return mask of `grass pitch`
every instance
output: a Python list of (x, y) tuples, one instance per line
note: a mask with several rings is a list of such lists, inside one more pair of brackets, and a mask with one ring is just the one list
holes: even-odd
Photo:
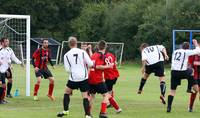
[[(115, 88), (115, 97), (118, 102), (123, 110), (122, 114), (115, 114), (114, 109), (108, 109), (108, 114), (109, 118), (198, 118), (200, 115), (200, 104), (198, 99), (196, 100), (195, 105), (194, 112), (192, 113), (187, 112), (187, 109), (189, 94), (185, 93), (187, 81), (182, 81), (182, 86), (178, 88), (173, 104), (172, 113), (166, 113), (166, 106), (161, 104), (159, 99), (160, 91), (159, 80), (152, 75), (147, 82), (143, 92), (140, 96), (136, 94), (139, 84), (141, 76), (140, 67), (138, 64), (130, 64), (130, 63), (122, 66), (119, 70), (121, 75)], [(48, 80), (43, 80), (40, 87), (39, 93), (39, 97), (40, 101), (33, 101), (33, 97), (25, 97), (25, 79), (14, 79), (14, 84), (12, 92), (13, 93), (17, 86), (20, 91), (20, 96), (10, 99), (8, 99), (10, 102), (4, 105), (0, 105), (0, 118), (56, 118), (56, 113), (63, 110), (62, 103), (63, 94), (66, 82), (67, 82), (67, 75), (65, 71), (63, 66), (57, 66), (55, 70), (51, 69), (56, 81), (55, 85), (54, 94), (56, 98), (55, 102), (49, 101), (46, 95), (48, 91)], [(64, 118), (84, 118), (84, 113), (82, 105), (82, 101), (81, 96), (79, 91), (74, 91), (73, 95), (71, 98), (70, 111), (70, 115)], [(98, 118), (100, 107), (101, 96), (97, 95), (94, 108), (92, 112), (94, 118)], [(31, 96), (33, 93), (33, 87), (36, 80), (33, 69), (31, 71)], [(166, 69), (167, 87), (167, 94), (169, 91), (170, 81), (170, 73), (169, 69)], [(15, 69), (22, 69), (15, 65)], [(23, 75), (23, 72), (17, 74)]]

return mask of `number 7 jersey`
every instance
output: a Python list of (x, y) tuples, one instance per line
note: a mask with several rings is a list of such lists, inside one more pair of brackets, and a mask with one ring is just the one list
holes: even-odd
[(194, 50), (186, 49), (179, 49), (175, 50), (173, 54), (172, 55), (172, 59), (171, 70), (182, 71), (183, 71), (187, 70), (188, 64), (188, 60), (189, 56), (196, 55), (196, 54), (200, 54), (200, 48), (198, 47), (197, 46)]
[(77, 48), (73, 48), (67, 52), (64, 56), (64, 64), (66, 71), (68, 71), (70, 73), (69, 78), (70, 81), (77, 82), (83, 81), (87, 79), (88, 79), (88, 70), (87, 66), (91, 67), (92, 65), (93, 67), (93, 63), (88, 54), (83, 50)]

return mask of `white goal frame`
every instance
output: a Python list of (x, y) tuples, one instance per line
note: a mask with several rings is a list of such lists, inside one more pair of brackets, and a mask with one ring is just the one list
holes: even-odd
[[(124, 43), (114, 42), (105, 42), (109, 45), (112, 45), (110, 44), (115, 45), (122, 45), (122, 50), (121, 48), (120, 56), (119, 60), (118, 67), (120, 67), (122, 62), (123, 57)], [(70, 41), (62, 41), (61, 51), (60, 55), (60, 59), (59, 63), (62, 63), (62, 60), (63, 56), (62, 58), (63, 53), (64, 43), (68, 43)], [(92, 44), (96, 44), (99, 42), (92, 42), (80, 41), (76, 42), (79, 43), (83, 43), (81, 42), (85, 43)]]
[[(6, 20), (13, 19), (26, 19), (26, 96), (30, 96), (30, 22), (31, 18), (30, 20), (30, 15), (16, 15), (4, 14), (0, 14), (0, 18), (6, 18)], [(18, 33), (17, 31), (16, 33)]]

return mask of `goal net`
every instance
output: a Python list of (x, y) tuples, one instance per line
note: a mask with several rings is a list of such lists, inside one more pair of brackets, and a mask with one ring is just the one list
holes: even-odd
[[(107, 43), (108, 47), (107, 48), (108, 51), (115, 55), (117, 59), (118, 67), (122, 66), (121, 65), (123, 54), (124, 43), (108, 42)], [(66, 52), (70, 50), (68, 45), (68, 41), (63, 41), (62, 44), (60, 56), (60, 63), (63, 63), (63, 57)], [(78, 48), (81, 48), (81, 43), (86, 43), (84, 44), (90, 45), (88, 44), (92, 45), (92, 48), (93, 52), (95, 51), (97, 46), (98, 42), (84, 42), (78, 41)]]
[(9, 39), (10, 41), (10, 48), (12, 48), (16, 56), (26, 65), (24, 70), (22, 67), (21, 69), (20, 65), (12, 64), (13, 70), (12, 68), (13, 77), (13, 81), (14, 81), (12, 93), (16, 92), (20, 90), (21, 95), (22, 94), (26, 94), (26, 96), (30, 96), (30, 16), (26, 15), (10, 15), (0, 14), (0, 38), (5, 37)]

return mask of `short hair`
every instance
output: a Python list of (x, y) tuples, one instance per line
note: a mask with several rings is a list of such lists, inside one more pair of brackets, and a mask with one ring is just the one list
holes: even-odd
[(182, 45), (182, 49), (189, 49), (190, 45), (189, 42), (183, 42)]
[(105, 40), (102, 40), (98, 42), (98, 49), (101, 50), (106, 49), (107, 48), (107, 44)]
[(2, 37), (0, 41), (2, 43), (7, 39), (9, 38), (3, 37)]
[(72, 36), (71, 36), (68, 38), (69, 46), (73, 46), (72, 47), (77, 45), (77, 38)]
[(147, 43), (142, 43), (140, 46), (140, 50), (141, 50), (149, 46), (149, 44)]
[(48, 39), (47, 38), (43, 38), (42, 41), (43, 44), (45, 42), (43, 41), (48, 41)]

